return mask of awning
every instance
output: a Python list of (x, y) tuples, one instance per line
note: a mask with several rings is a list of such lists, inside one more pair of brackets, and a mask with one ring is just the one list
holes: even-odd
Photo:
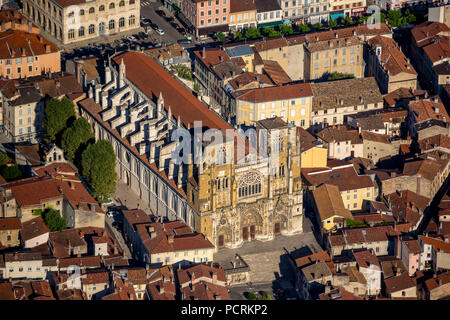
[(199, 36), (207, 35), (212, 33), (223, 32), (229, 32), (229, 28), (228, 24), (224, 25), (214, 26), (209, 27), (199, 28), (198, 31)]
[(272, 21), (274, 22), (263, 23), (256, 25), (259, 27), (257, 28), (273, 27), (285, 24), (284, 21)]
[(344, 17), (344, 13), (337, 13), (335, 14), (330, 14), (330, 18), (333, 20), (335, 20), (339, 18), (343, 18)]
[(366, 12), (366, 8), (359, 8), (357, 9), (352, 9), (352, 13)]

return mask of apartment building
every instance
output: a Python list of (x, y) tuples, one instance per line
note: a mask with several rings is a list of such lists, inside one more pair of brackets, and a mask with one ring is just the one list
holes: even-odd
[(255, 4), (255, 0), (227, 0), (230, 1), (229, 24), (229, 29), (233, 32), (239, 30), (257, 27), (257, 9)]
[(146, 213), (141, 210), (129, 210), (124, 212), (124, 227), (126, 239), (131, 245), (131, 249), (138, 258), (147, 264), (154, 265), (162, 265), (185, 264), (200, 262), (208, 262), (213, 260), (213, 255), (215, 248), (213, 244), (205, 238), (203, 234), (195, 233), (185, 224), (180, 221), (164, 222), (157, 222), (154, 218), (149, 217)]
[(313, 24), (328, 21), (329, 17), (329, 0), (305, 0), (304, 2), (301, 0), (290, 0), (288, 1), (278, 0), (283, 11), (284, 19), (288, 19), (295, 23), (309, 23)]
[(12, 10), (2, 10), (0, 13), (0, 21), (2, 25), (0, 33), (0, 38), (4, 39), (0, 44), (0, 76), (4, 78), (11, 79), (24, 78), (32, 76), (37, 76), (43, 73), (52, 73), (61, 71), (60, 58), (60, 53), (57, 48), (39, 33), (39, 29), (25, 18), (22, 14)]
[(375, 77), (380, 88), (381, 93), (384, 94), (403, 88), (414, 90), (417, 88), (417, 72), (415, 71), (408, 58), (406, 58), (394, 40), (387, 37), (377, 36), (367, 41), (367, 52), (365, 53), (367, 64), (367, 71), (366, 75)]
[(236, 124), (252, 124), (257, 121), (269, 118), (279, 117), (289, 123), (293, 123), (297, 126), (307, 129), (310, 125), (310, 120), (312, 97), (311, 85), (307, 84), (287, 84), (289, 85), (243, 90), (234, 92), (233, 110), (236, 117)]
[(281, 7), (277, 0), (255, 0), (255, 4), (257, 11), (257, 24), (258, 28), (271, 27), (279, 25), (283, 23), (283, 16)]
[(331, 184), (338, 187), (344, 206), (347, 210), (356, 211), (362, 209), (364, 200), (374, 200), (377, 198), (378, 192), (376, 184), (369, 175), (359, 175), (351, 163), (347, 165), (345, 162), (337, 161), (335, 162), (341, 162), (341, 165), (332, 166), (333, 161), (329, 161), (328, 167), (321, 169), (314, 168), (312, 169), (302, 169), (302, 178), (306, 189), (311, 190), (315, 190), (320, 186), (324, 184)]
[(328, 151), (328, 157), (341, 160), (350, 157), (363, 157), (364, 153), (363, 141), (358, 131), (351, 129), (344, 125), (338, 126), (333, 126), (331, 127), (327, 127), (323, 129), (317, 133), (318, 140), (322, 142)]
[(340, 18), (358, 16), (362, 15), (366, 12), (367, 2), (366, 0), (330, 0), (330, 18), (334, 20)]
[[(363, 111), (383, 109), (383, 98), (379, 90), (376, 80), (373, 78), (363, 78), (361, 79), (351, 79), (334, 81), (317, 83), (312, 83), (311, 86), (313, 94), (311, 118), (313, 129), (318, 130), (328, 125), (338, 125), (346, 123), (348, 116)], [(346, 87), (346, 91), (341, 89)]]
[(21, 223), (19, 218), (0, 218), (0, 248), (4, 249), (10, 247), (15, 247), (20, 245), (19, 233), (22, 227)]
[(228, 19), (230, 12), (230, 5), (233, 0), (183, 0), (179, 2), (179, 6), (182, 12), (195, 28), (197, 37), (205, 36), (211, 33), (220, 32), (228, 32)]
[(60, 46), (71, 44), (87, 40), (92, 41), (102, 39), (106, 39), (106, 37), (126, 32), (136, 32), (140, 25), (140, 0), (103, 0), (76, 2), (59, 0), (42, 0), (36, 1), (28, 0), (24, 0), (23, 5), (23, 14), (42, 29), (52, 42)]
[(328, 150), (325, 148), (324, 144), (304, 129), (301, 127), (297, 127), (297, 131), (298, 139), (300, 139), (301, 164), (301, 168), (321, 168), (326, 167), (327, 163)]
[(364, 46), (362, 41), (356, 36), (345, 37), (345, 38), (340, 37), (338, 32), (328, 31), (330, 33), (334, 32), (335, 36), (323, 41), (319, 39), (308, 42), (305, 46), (305, 57), (304, 64), (305, 80), (327, 80), (328, 76), (334, 72), (346, 74), (350, 74), (357, 78), (364, 78), (364, 67), (365, 63), (363, 57)]

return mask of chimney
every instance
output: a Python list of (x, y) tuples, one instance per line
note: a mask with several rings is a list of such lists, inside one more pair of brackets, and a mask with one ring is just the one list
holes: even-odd
[(218, 273), (214, 272), (213, 271), (212, 278), (213, 283), (216, 283), (217, 281), (217, 274)]
[(49, 44), (45, 44), (44, 49), (45, 47), (45, 52), (48, 53), (52, 52), (51, 51), (50, 46)]
[(206, 50), (205, 45), (202, 50), (202, 58), (205, 59), (206, 57)]
[(169, 244), (173, 244), (174, 242), (174, 236), (172, 235), (168, 235), (167, 239)]
[(174, 164), (172, 160), (171, 162), (170, 160), (169, 165), (168, 179), (171, 180), (173, 179)]

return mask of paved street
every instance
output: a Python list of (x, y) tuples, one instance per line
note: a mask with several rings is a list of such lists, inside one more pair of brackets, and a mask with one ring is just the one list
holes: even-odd
[(113, 228), (112, 224), (115, 220), (116, 222), (121, 220), (121, 217), (116, 217), (111, 218), (107, 216), (105, 218), (105, 227), (110, 235), (116, 240), (119, 245), (120, 248), (125, 251), (125, 253), (128, 259), (132, 259), (132, 255), (131, 252), (125, 242), (121, 233), (114, 226)]
[(246, 262), (250, 268), (251, 285), (231, 287), (231, 297), (236, 300), (245, 299), (245, 293), (250, 292), (266, 291), (273, 297), (277, 290), (281, 288), (285, 291), (285, 298), (297, 298), (294, 288), (295, 275), (290, 264), (289, 258), (286, 251), (290, 252), (296, 249), (307, 247), (314, 252), (322, 250), (311, 231), (311, 227), (309, 219), (305, 219), (304, 225), (305, 233), (292, 236), (280, 236), (273, 240), (265, 242), (257, 241), (245, 243), (241, 248), (233, 249), (220, 249), (214, 256), (214, 261), (224, 265), (230, 261), (237, 252)]
[[(168, 11), (163, 8), (161, 2), (157, 1), (152, 1), (146, 0), (141, 2), (141, 15), (149, 19), (160, 28), (164, 30), (165, 34), (161, 36), (154, 32), (149, 33), (149, 38), (154, 42), (175, 42), (178, 40), (185, 39), (183, 35), (181, 34), (174, 28), (162, 17), (157, 14), (154, 10), (164, 10), (167, 16), (169, 16)], [(182, 27), (180, 23), (175, 19), (173, 22), (177, 23), (178, 25)]]

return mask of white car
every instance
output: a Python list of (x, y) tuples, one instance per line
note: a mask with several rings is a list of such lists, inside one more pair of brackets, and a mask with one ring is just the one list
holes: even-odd
[(127, 39), (133, 42), (137, 41), (137, 39), (133, 36), (128, 36)]
[(156, 29), (156, 33), (158, 33), (159, 35), (163, 35), (166, 33), (161, 29)]
[(106, 216), (111, 218), (117, 213), (114, 211), (108, 211), (106, 215)]

